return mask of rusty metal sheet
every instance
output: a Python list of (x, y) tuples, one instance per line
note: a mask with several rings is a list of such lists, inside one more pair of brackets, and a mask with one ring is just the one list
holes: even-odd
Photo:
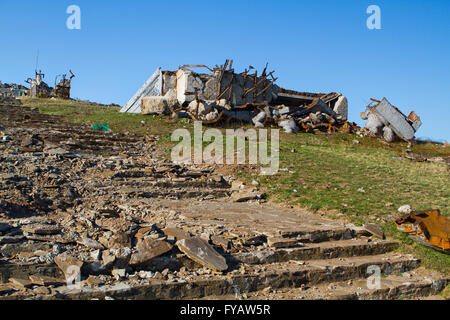
[(450, 220), (446, 217), (441, 215), (439, 210), (425, 210), (427, 211), (413, 212), (398, 219), (394, 223), (400, 231), (405, 233), (413, 240), (424, 245), (429, 246), (433, 248), (446, 253), (450, 253)]

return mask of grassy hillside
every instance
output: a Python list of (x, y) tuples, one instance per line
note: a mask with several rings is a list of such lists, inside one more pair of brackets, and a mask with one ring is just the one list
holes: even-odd
[[(320, 215), (361, 225), (367, 222), (375, 222), (382, 225), (388, 237), (403, 240), (399, 250), (413, 253), (423, 260), (424, 265), (450, 274), (450, 256), (413, 243), (394, 227), (393, 221), (400, 215), (397, 210), (402, 205), (410, 205), (413, 210), (440, 209), (442, 214), (449, 216), (450, 194), (450, 174), (448, 166), (444, 164), (425, 162), (415, 162), (404, 159), (394, 159), (407, 148), (407, 143), (397, 143), (387, 144), (379, 139), (363, 138), (347, 134), (321, 135), (301, 134), (289, 135), (280, 133), (280, 172), (274, 176), (260, 176), (256, 166), (226, 167), (219, 169), (236, 175), (249, 182), (258, 181), (261, 189), (265, 191), (270, 201), (306, 208)], [(170, 136), (173, 130), (184, 127), (192, 130), (192, 123), (185, 119), (173, 119), (167, 117), (121, 114), (118, 107), (104, 106), (89, 103), (46, 99), (27, 99), (22, 100), (25, 105), (36, 107), (43, 113), (63, 115), (70, 122), (95, 123), (107, 123), (114, 132), (132, 132), (138, 134), (157, 134), (161, 136), (161, 148), (169, 155), (171, 145)], [(450, 146), (428, 143), (413, 145), (411, 151), (434, 156), (450, 156)]]

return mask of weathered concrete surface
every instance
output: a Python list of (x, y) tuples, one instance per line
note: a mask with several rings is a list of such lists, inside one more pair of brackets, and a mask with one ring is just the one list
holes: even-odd
[(169, 97), (155, 96), (150, 97), (143, 97), (141, 103), (141, 113), (145, 115), (149, 115), (156, 114), (160, 115), (163, 114), (169, 114), (176, 104), (177, 100)]
[(188, 103), (195, 99), (195, 93), (203, 90), (204, 85), (200, 78), (192, 71), (184, 68), (180, 68), (176, 73), (177, 79), (177, 96), (178, 102), (182, 105), (187, 102)]
[(415, 132), (412, 126), (408, 123), (403, 115), (398, 111), (384, 98), (377, 106), (370, 109), (375, 113), (380, 116), (381, 121), (383, 121), (385, 125), (389, 125), (394, 132), (401, 138), (407, 141), (414, 139)]

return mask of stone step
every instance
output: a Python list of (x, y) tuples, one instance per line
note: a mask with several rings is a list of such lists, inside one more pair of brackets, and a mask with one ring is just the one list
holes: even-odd
[(398, 243), (394, 241), (389, 241), (366, 239), (355, 239), (350, 240), (330, 241), (308, 244), (303, 247), (266, 250), (232, 254), (231, 259), (248, 264), (265, 264), (277, 262), (313, 260), (314, 259), (329, 259), (349, 257), (375, 255), (386, 253), (394, 250)]
[(430, 298), (434, 300), (444, 298), (438, 294), (450, 283), (450, 277), (441, 276), (432, 271), (421, 268), (401, 274), (383, 275), (377, 283), (373, 278), (359, 279), (340, 282), (326, 283), (310, 286), (306, 285), (299, 288), (275, 290), (270, 288), (260, 291), (242, 295), (238, 294), (216, 297), (205, 297), (205, 299), (213, 299), (231, 300), (235, 299), (256, 300), (389, 300)]
[[(148, 280), (148, 284), (136, 284), (128, 280), (112, 285), (101, 286), (93, 289), (87, 288), (70, 288), (65, 286), (54, 289), (60, 294), (39, 298), (48, 299), (103, 299), (108, 296), (117, 299), (198, 299), (210, 296), (224, 296), (237, 293), (241, 294), (260, 291), (268, 287), (275, 289), (298, 288), (302, 286), (313, 286), (321, 284), (367, 278), (369, 267), (377, 266), (383, 274), (402, 273), (418, 268), (420, 261), (409, 256), (403, 255), (385, 254), (374, 256), (345, 258), (347, 259), (315, 260), (309, 261), (305, 265), (294, 262), (284, 263), (275, 263), (266, 266), (264, 270), (250, 270), (243, 274), (237, 274), (240, 272), (234, 272), (224, 275), (201, 275), (188, 279), (179, 279), (171, 282), (162, 280)], [(7, 299), (20, 299), (24, 296), (8, 296)]]
[(177, 178), (172, 179), (174, 180), (169, 180), (166, 178), (156, 180), (144, 179), (135, 179), (123, 181), (119, 182), (121, 187), (126, 186), (132, 186), (140, 191), (152, 191), (156, 188), (161, 189), (168, 189), (191, 188), (199, 188), (222, 189), (230, 189), (229, 185), (225, 183), (217, 182), (211, 179), (209, 180), (188, 180), (182, 181)]
[(8, 282), (9, 278), (16, 278), (27, 279), (30, 275), (37, 274), (58, 278), (63, 276), (61, 270), (54, 264), (47, 264), (25, 263), (15, 263), (13, 264), (0, 264), (0, 284)]

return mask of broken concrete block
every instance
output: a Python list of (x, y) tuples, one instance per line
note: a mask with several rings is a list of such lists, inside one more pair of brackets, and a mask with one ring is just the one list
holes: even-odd
[(404, 115), (401, 114), (398, 109), (393, 106), (384, 98), (378, 105), (373, 107), (369, 107), (371, 111), (378, 115), (385, 125), (389, 125), (396, 134), (401, 138), (406, 141), (410, 141), (414, 139), (415, 132), (412, 126), (408, 122)]
[(388, 126), (385, 126), (383, 129), (383, 138), (388, 142), (393, 142), (395, 139), (395, 134), (393, 130)]
[(260, 112), (259, 114), (255, 116), (252, 120), (255, 125), (258, 123), (261, 123), (262, 124), (265, 120), (267, 116), (268, 115), (264, 112)]
[(192, 102), (195, 98), (195, 92), (199, 92), (203, 89), (204, 85), (202, 81), (193, 71), (181, 68), (176, 72), (177, 78), (177, 98), (178, 102), (182, 105), (187, 102)]
[(368, 113), (365, 113), (367, 117), (367, 122), (365, 126), (369, 131), (375, 135), (381, 134), (380, 133), (384, 125), (381, 119), (376, 115), (370, 112), (366, 112)]
[(199, 237), (192, 237), (185, 239), (181, 240), (176, 243), (177, 247), (191, 259), (200, 264), (214, 270), (221, 271), (226, 271), (228, 268), (225, 258), (218, 253), (215, 249), (204, 240)]
[(158, 114), (169, 114), (173, 110), (175, 105), (177, 104), (177, 100), (166, 97), (156, 96), (152, 97), (143, 97), (141, 107), (141, 113), (145, 115)]
[(286, 133), (296, 133), (299, 129), (299, 128), (294, 120), (290, 119), (291, 120), (286, 120), (279, 122), (279, 126), (283, 128), (284, 129)]
[(145, 239), (142, 239), (138, 241), (136, 248), (136, 252), (131, 255), (130, 265), (139, 265), (144, 264), (148, 262), (152, 259), (156, 257), (160, 256), (170, 251), (174, 247), (166, 241), (159, 240), (148, 238)]
[(319, 112), (328, 114), (334, 116), (332, 117), (336, 117), (336, 113), (322, 100), (318, 98), (317, 98), (313, 100), (313, 101), (308, 107), (309, 111), (313, 113)]
[(206, 115), (212, 111), (213, 111), (213, 109), (214, 103), (209, 103), (205, 101), (200, 101), (198, 102), (194, 100), (188, 105), (188, 109), (192, 114), (197, 115)]
[(340, 120), (347, 121), (348, 119), (348, 101), (346, 97), (344, 96), (340, 96), (336, 102), (334, 107), (333, 110), (336, 114), (337, 115), (337, 119)]

